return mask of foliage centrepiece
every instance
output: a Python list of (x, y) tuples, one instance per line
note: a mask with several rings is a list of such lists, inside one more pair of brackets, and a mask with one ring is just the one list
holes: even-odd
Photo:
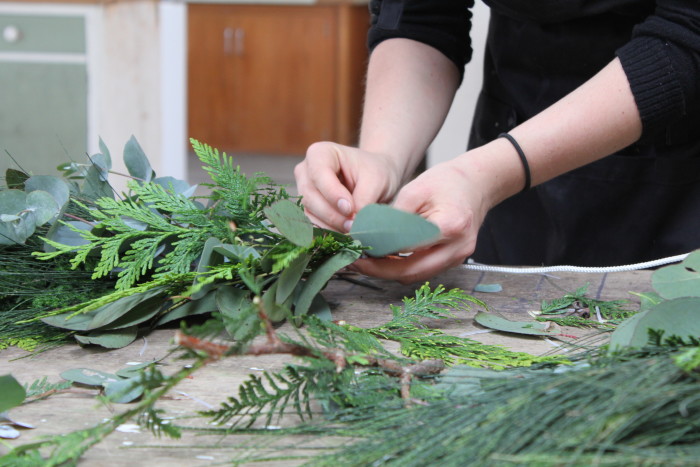
[[(124, 148), (124, 161), (129, 172), (128, 192), (116, 197), (107, 178), (112, 164), (108, 149), (101, 144), (102, 153), (92, 156), (88, 166), (74, 163), (62, 165), (66, 177), (29, 176), (18, 171), (7, 172), (7, 190), (0, 191), (0, 245), (7, 245), (0, 252), (7, 257), (17, 250), (30, 269), (47, 262), (61, 267), (47, 276), (57, 279), (59, 270), (77, 285), (80, 277), (86, 282), (107, 284), (112, 290), (99, 289), (92, 295), (71, 294), (72, 303), (53, 303), (55, 312), (43, 313), (43, 322), (73, 334), (81, 342), (112, 348), (121, 347), (134, 340), (140, 330), (199, 314), (215, 312), (232, 325), (226, 329), (234, 339), (252, 331), (256, 319), (251, 299), (261, 295), (272, 321), (327, 311), (319, 293), (333, 274), (359, 257), (362, 247), (350, 237), (313, 227), (299, 206), (282, 187), (275, 186), (269, 178), (259, 174), (248, 178), (234, 165), (230, 157), (192, 139), (193, 150), (212, 179), (210, 195), (194, 197), (195, 187), (171, 177), (156, 178), (147, 158), (133, 137)], [(29, 303), (18, 296), (30, 292), (14, 283), (5, 285), (3, 300), (23, 303), (25, 321), (31, 321), (46, 303)], [(42, 282), (30, 299), (55, 297), (62, 281), (47, 284)], [(37, 247), (37, 228), (45, 249), (28, 258), (27, 248)], [(10, 264), (4, 282), (18, 269)], [(6, 336), (5, 345), (17, 343)]]

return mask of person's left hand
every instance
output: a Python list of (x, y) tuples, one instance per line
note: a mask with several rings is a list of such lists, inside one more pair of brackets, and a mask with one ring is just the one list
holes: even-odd
[(473, 253), (476, 245), (477, 234), (490, 205), (483, 195), (485, 192), (479, 188), (480, 184), (470, 182), (471, 174), (464, 172), (455, 161), (450, 161), (435, 166), (422, 174), (399, 191), (393, 206), (398, 209), (419, 214), (439, 227), (441, 234), (441, 238), (431, 245), (425, 246), (408, 256), (362, 259), (355, 262), (351, 268), (366, 275), (388, 279), (393, 279), (405, 284), (426, 280), (444, 270), (457, 266)]

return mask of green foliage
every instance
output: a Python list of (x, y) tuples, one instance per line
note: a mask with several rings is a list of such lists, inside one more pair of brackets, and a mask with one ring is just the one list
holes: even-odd
[[(124, 160), (132, 180), (127, 183), (128, 192), (119, 197), (107, 196), (104, 188), (111, 165), (109, 151), (101, 144), (102, 153), (92, 157), (90, 166), (65, 165), (70, 178), (84, 181), (78, 195), (70, 198), (68, 205), (74, 214), (67, 214), (42, 238), (46, 246), (43, 252), (34, 252), (36, 257), (49, 263), (68, 258), (72, 269), (91, 271), (94, 282), (108, 281), (114, 284), (114, 291), (41, 315), (48, 324), (90, 334), (75, 334), (79, 342), (114, 348), (127, 344), (150, 322), (165, 323), (176, 319), (167, 315), (184, 317), (199, 313), (217, 311), (230, 322), (232, 311), (221, 308), (223, 292), (231, 287), (250, 292), (245, 294), (248, 304), (256, 296), (262, 296), (274, 321), (280, 321), (293, 314), (298, 317), (317, 310), (318, 294), (336, 271), (358, 258), (362, 247), (347, 236), (313, 228), (298, 202), (293, 202), (287, 192), (263, 176), (246, 177), (227, 155), (192, 139), (194, 150), (212, 179), (211, 194), (201, 198), (194, 197), (194, 188), (173, 178), (157, 178), (136, 140), (132, 138), (124, 148)], [(204, 299), (212, 291), (217, 292), (201, 306), (189, 305), (186, 313), (176, 311), (182, 305)], [(236, 340), (247, 334), (228, 326), (229, 334)]]
[(365, 207), (357, 213), (350, 232), (351, 236), (369, 248), (366, 253), (371, 256), (381, 257), (393, 253), (400, 252), (426, 244), (436, 240), (440, 234), (439, 228), (419, 215), (395, 209), (388, 205), (372, 204)]
[[(593, 299), (587, 296), (588, 284), (571, 293), (567, 293), (562, 297), (549, 301), (543, 300), (541, 306), (541, 316), (537, 320), (544, 321), (551, 317), (553, 321), (561, 321), (564, 316), (576, 313), (581, 320), (568, 320), (568, 325), (574, 325), (578, 324), (588, 328), (592, 326), (607, 329), (610, 324), (618, 324), (626, 318), (634, 314), (634, 310), (629, 310), (629, 300), (601, 300)], [(592, 320), (599, 314), (604, 321), (603, 323)]]
[[(293, 407), (295, 413), (303, 419), (311, 416), (310, 393), (318, 376), (317, 372), (303, 367), (287, 365), (284, 370), (276, 373), (265, 372), (262, 376), (252, 375), (238, 388), (238, 397), (229, 397), (227, 401), (223, 402), (218, 410), (202, 413), (218, 424), (229, 424), (235, 417), (237, 422), (244, 422), (245, 426), (250, 426), (263, 416), (265, 426), (270, 425), (276, 415), (281, 417), (289, 407)], [(237, 424), (232, 422), (231, 427)]]

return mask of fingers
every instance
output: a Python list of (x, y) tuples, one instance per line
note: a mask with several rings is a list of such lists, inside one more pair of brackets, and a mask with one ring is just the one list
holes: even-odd
[(386, 279), (396, 280), (403, 284), (409, 284), (423, 282), (448, 269), (462, 264), (468, 255), (456, 255), (451, 245), (447, 244), (439, 244), (430, 248), (415, 252), (409, 256), (392, 257), (376, 259), (362, 259), (357, 261), (352, 265), (352, 269), (366, 275)]
[(343, 159), (342, 148), (332, 143), (314, 143), (307, 151), (306, 158), (296, 166), (294, 172), (299, 193), (302, 197), (302, 202), (310, 219), (319, 226), (342, 232), (347, 231), (348, 223), (354, 211), (353, 198), (351, 193), (352, 183), (344, 173), (344, 166), (348, 163)]

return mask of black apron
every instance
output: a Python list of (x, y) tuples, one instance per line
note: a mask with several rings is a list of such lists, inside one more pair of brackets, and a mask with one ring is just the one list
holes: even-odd
[[(603, 266), (635, 263), (688, 252), (700, 247), (700, 129), (696, 116), (687, 117), (669, 126), (667, 130), (646, 138), (616, 154), (560, 176), (505, 201), (490, 211), (480, 231), (473, 260), (489, 264), (532, 265), (571, 264), (585, 266)], [(641, 22), (649, 12), (624, 9), (550, 22), (515, 15), (492, 4), (501, 2), (491, 1), (492, 10), (484, 68), (484, 85), (478, 101), (469, 142), (469, 148), (483, 145), (544, 109), (583, 83), (611, 61), (617, 48), (629, 41), (633, 25)]]

